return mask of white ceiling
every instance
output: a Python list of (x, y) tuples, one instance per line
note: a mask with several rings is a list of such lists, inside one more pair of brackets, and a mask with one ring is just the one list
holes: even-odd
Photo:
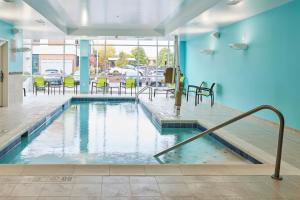
[(216, 4), (223, 0), (62, 0), (23, 0), (54, 24), (62, 31), (69, 35), (90, 36), (108, 35), (147, 36), (162, 36), (166, 35), (166, 30), (173, 30), (179, 26), (181, 26), (185, 23)]
[[(8, 3), (3, 0), (0, 0), (0, 19), (13, 23), (18, 27), (24, 29), (24, 37), (33, 39), (44, 38), (54, 38), (87, 36), (91, 37), (100, 36), (164, 36), (168, 34), (178, 34), (184, 36), (213, 31), (221, 27), (244, 19), (291, 1), (292, 0), (242, 0), (239, 4), (232, 6), (227, 5), (228, 0), (17, 0), (13, 3)], [(35, 21), (40, 19), (46, 23), (42, 24)]]

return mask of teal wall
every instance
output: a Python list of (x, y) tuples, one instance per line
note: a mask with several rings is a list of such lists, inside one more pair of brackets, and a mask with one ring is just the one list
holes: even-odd
[[(13, 29), (13, 25), (10, 24), (0, 20), (0, 38), (7, 40), (8, 40), (9, 48), (10, 49), (12, 48), (12, 40), (15, 40), (16, 47), (19, 48), (23, 47), (23, 36), (21, 30), (19, 34), (13, 35), (11, 32), (12, 27)], [(19, 52), (15, 53), (12, 53), (10, 50), (9, 52), (9, 72), (22, 72), (23, 70), (23, 53)]]
[(181, 71), (185, 76), (186, 72), (186, 41), (180, 41), (179, 46), (179, 62), (181, 63), (179, 63), (181, 70)]
[(83, 93), (88, 93), (89, 91), (89, 63), (90, 47), (89, 40), (80, 40), (80, 92)]
[[(221, 38), (217, 40), (209, 36), (209, 34), (186, 40), (186, 73), (188, 84), (200, 84), (201, 81), (213, 82), (217, 82), (216, 95), (216, 101), (222, 104), (245, 111), (258, 105), (263, 104), (270, 104), (280, 109), (285, 116), (287, 125), (294, 128), (300, 129), (300, 49), (300, 1), (294, 1), (243, 21), (220, 29), (221, 34)], [(228, 43), (240, 42), (243, 40), (249, 44), (249, 49), (245, 51), (239, 51), (228, 48)], [(278, 121), (272, 112), (265, 111), (257, 115), (268, 119)], [(214, 55), (210, 56), (201, 54), (200, 51), (208, 48), (212, 48), (216, 51)]]

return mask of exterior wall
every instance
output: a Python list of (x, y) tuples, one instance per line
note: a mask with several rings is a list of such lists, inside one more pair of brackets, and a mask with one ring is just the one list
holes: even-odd
[(39, 69), (40, 67), (39, 71), (41, 71), (41, 64), (43, 60), (63, 60), (65, 57), (65, 60), (72, 60), (72, 64), (73, 72), (77, 71), (76, 70), (76, 55), (70, 55), (66, 54), (64, 58), (64, 55), (58, 54), (54, 55), (56, 54), (39, 54)]
[(17, 104), (22, 104), (23, 100), (23, 89), (22, 91), (23, 78), (22, 74), (23, 70), (23, 53), (21, 52), (13, 52), (12, 49), (18, 48), (22, 48), (23, 46), (23, 35), (21, 29), (20, 32), (14, 35), (11, 31), (14, 26), (10, 24), (0, 20), (0, 38), (4, 39), (8, 41), (8, 74), (6, 74), (7, 78), (7, 84), (3, 87), (7, 87), (3, 90), (7, 91), (4, 98), (6, 98), (5, 102), (7, 102), (5, 106), (9, 106)]
[[(216, 101), (225, 105), (245, 111), (258, 105), (265, 104), (270, 104), (280, 109), (283, 113), (286, 119), (287, 125), (293, 128), (300, 129), (300, 94), (299, 90), (300, 86), (299, 78), (300, 70), (299, 48), (300, 44), (300, 27), (298, 23), (300, 20), (300, 1), (293, 1), (282, 6), (258, 15), (243, 21), (220, 29), (221, 34), (221, 38), (217, 40), (211, 37), (207, 34), (186, 41), (186, 76), (189, 84), (200, 84), (201, 81), (213, 82), (217, 82), (216, 95)], [(239, 51), (228, 48), (228, 44), (243, 41), (249, 44), (249, 49), (245, 51)], [(276, 116), (270, 112), (262, 112), (258, 115), (267, 119), (277, 121)], [(210, 48), (215, 49), (215, 55), (202, 55), (200, 50)]]

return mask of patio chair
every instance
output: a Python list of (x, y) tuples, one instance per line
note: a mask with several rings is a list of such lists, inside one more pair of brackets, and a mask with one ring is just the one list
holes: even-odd
[(126, 90), (130, 88), (131, 90), (131, 97), (132, 95), (132, 91), (134, 87), (135, 91), (136, 94), (136, 79), (132, 78), (128, 78), (124, 81), (126, 82), (120, 82), (120, 94), (122, 90), (123, 87), (125, 89), (125, 93), (126, 95)]
[(105, 77), (97, 77), (96, 82), (92, 82), (91, 94), (93, 94), (93, 88), (95, 88), (96, 92), (97, 95), (98, 88), (103, 89), (103, 94), (104, 94), (106, 89), (107, 89), (108, 84), (107, 82), (107, 78)]
[(197, 101), (196, 94), (197, 90), (200, 90), (198, 89), (204, 87), (206, 83), (203, 81), (202, 81), (200, 85), (201, 86), (193, 85), (188, 85), (188, 86), (186, 94), (186, 98), (187, 102), (189, 98), (189, 93), (195, 93), (195, 106)]
[(195, 97), (197, 101), (196, 104), (199, 104), (199, 96), (200, 98), (201, 103), (202, 101), (202, 96), (209, 97), (211, 97), (211, 106), (215, 105), (214, 104), (214, 90), (213, 92), (214, 86), (217, 84), (213, 83), (210, 88), (204, 87), (199, 88), (196, 93), (196, 97)]
[(64, 78), (63, 85), (63, 94), (65, 94), (65, 88), (74, 88), (74, 94), (77, 94), (77, 86), (75, 80), (73, 76), (68, 76)]
[(44, 91), (44, 93), (46, 92), (46, 88), (47, 84), (44, 78), (45, 77), (39, 76), (37, 76), (33, 78), (33, 94), (35, 90), (35, 94), (37, 95), (37, 91), (40, 90)]

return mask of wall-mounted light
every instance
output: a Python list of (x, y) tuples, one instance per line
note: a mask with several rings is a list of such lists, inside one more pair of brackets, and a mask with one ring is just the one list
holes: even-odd
[(20, 31), (20, 30), (16, 28), (12, 28), (11, 31), (12, 34), (15, 35), (19, 33)]
[(203, 49), (203, 51), (202, 49), (200, 53), (206, 55), (213, 55), (215, 51), (211, 49)]
[(219, 32), (215, 32), (211, 33), (211, 36), (216, 39), (219, 39), (221, 35), (221, 33)]
[(229, 44), (229, 47), (236, 50), (244, 50), (248, 49), (248, 44), (244, 43), (233, 43)]

